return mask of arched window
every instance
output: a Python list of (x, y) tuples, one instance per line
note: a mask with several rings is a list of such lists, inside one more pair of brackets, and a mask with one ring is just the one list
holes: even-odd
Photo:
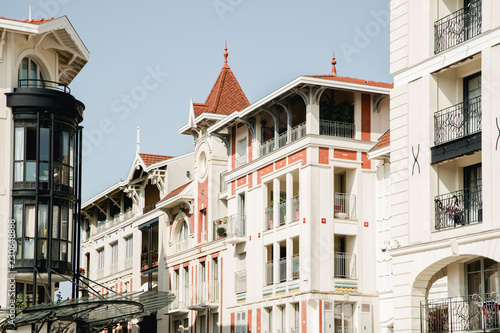
[(43, 80), (44, 82), (44, 77), (40, 67), (33, 59), (26, 57), (22, 59), (21, 64), (19, 70), (19, 86), (24, 87), (43, 87), (44, 85)]
[(183, 241), (187, 239), (188, 239), (189, 229), (188, 225), (186, 221), (184, 221), (181, 226), (179, 232), (178, 239), (179, 241)]

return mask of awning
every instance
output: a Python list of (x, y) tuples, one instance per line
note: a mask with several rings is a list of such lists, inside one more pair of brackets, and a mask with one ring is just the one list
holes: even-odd
[(68, 323), (76, 322), (81, 327), (85, 327), (91, 332), (96, 332), (108, 327), (112, 327), (122, 323), (148, 316), (165, 307), (174, 300), (175, 295), (164, 291), (138, 291), (136, 292), (114, 293), (109, 293), (105, 295), (79, 298), (31, 306), (25, 309), (15, 317), (13, 328), (6, 320), (1, 326), (8, 329), (14, 329), (21, 326), (36, 324), (41, 324), (48, 321), (52, 322), (56, 321)]

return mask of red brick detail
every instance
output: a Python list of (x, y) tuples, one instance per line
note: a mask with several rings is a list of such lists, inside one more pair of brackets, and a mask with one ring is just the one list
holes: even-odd
[(358, 152), (354, 151), (339, 149), (334, 149), (334, 158), (344, 159), (349, 160), (353, 160), (353, 161), (357, 160), (357, 153)]
[(231, 130), (231, 169), (232, 171), (235, 167), (236, 149), (236, 128), (233, 126)]
[(118, 284), (119, 286), (118, 282), (116, 283), (115, 284), (115, 289), (114, 289), (117, 293), (118, 291)]
[(368, 141), (372, 140), (371, 139), (371, 99), (369, 94), (362, 94), (361, 101), (361, 140)]
[(248, 322), (247, 327), (248, 325), (248, 331), (246, 332), (251, 333), (252, 333), (252, 310), (250, 310), (252, 309), (248, 310)]
[(212, 253), (211, 258), (215, 258), (219, 257), (219, 252), (213, 254)]
[(231, 183), (231, 195), (235, 195), (236, 182), (234, 181), (232, 182)]
[(363, 168), (361, 169), (371, 169), (371, 160), (369, 160), (366, 152), (363, 152), (361, 156), (362, 163), (361, 167)]
[(289, 156), (288, 159), (288, 164), (290, 164), (297, 161), (302, 160), (302, 165), (305, 165), (307, 162), (307, 154), (306, 149), (304, 149), (302, 150)]
[(183, 269), (184, 268), (189, 266), (189, 262), (186, 262), (182, 264)]
[(130, 281), (130, 291), (133, 291), (133, 278), (131, 278)]
[(287, 164), (286, 157), (276, 162), (275, 163), (275, 170), (278, 170), (286, 166)]
[(329, 163), (329, 148), (325, 147), (319, 147), (319, 162), (320, 164), (324, 164), (328, 165)]
[[(208, 177), (207, 177), (204, 182), (199, 182), (198, 185), (198, 192), (197, 190), (198, 200), (197, 199), (198, 205), (197, 209), (198, 213), (198, 223), (197, 238), (197, 242), (200, 243), (201, 241), (201, 235), (203, 228), (202, 224), (203, 220), (201, 210), (203, 209), (207, 209), (208, 203)], [(205, 226), (205, 230), (208, 230), (207, 226)], [(194, 229), (192, 229), (193, 233)]]
[(253, 159), (253, 153), (252, 149), (253, 141), (252, 135), (250, 130), (248, 130), (248, 162), (251, 162)]
[(238, 179), (237, 178), (236, 184), (237, 182), (237, 187), (239, 187), (246, 184), (247, 183), (247, 179), (246, 176), (244, 176), (242, 177)]
[(235, 333), (235, 313), (231, 313), (230, 329), (231, 333)]
[(256, 323), (257, 333), (261, 333), (261, 310), (259, 307), (256, 311)]
[(121, 281), (120, 284), (120, 292), (123, 292), (123, 281)]
[(301, 313), (302, 322), (301, 324), (302, 328), (301, 333), (307, 333), (307, 300), (306, 302), (305, 300), (301, 302), (301, 308), (302, 306)]
[(267, 166), (263, 168), (262, 168), (257, 171), (257, 185), (260, 185), (261, 183), (261, 177), (266, 175), (272, 172), (273, 172), (273, 166), (272, 164)]
[(253, 173), (250, 173), (248, 176), (248, 188), (251, 189), (253, 185)]
[(206, 257), (202, 257), (198, 259), (200, 263), (205, 262), (207, 258)]
[(319, 333), (322, 333), (322, 319), (323, 321), (322, 314), (323, 314), (322, 307), (322, 300), (319, 300)]
[(173, 267), (173, 269), (174, 271), (180, 269), (180, 264), (176, 265)]

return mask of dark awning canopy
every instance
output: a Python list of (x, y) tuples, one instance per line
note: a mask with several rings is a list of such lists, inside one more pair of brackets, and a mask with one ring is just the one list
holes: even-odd
[(167, 292), (159, 291), (137, 291), (139, 292), (111, 293), (97, 297), (85, 297), (31, 306), (25, 309), (16, 316), (13, 327), (6, 321), (3, 324), (8, 326), (5, 328), (15, 328), (22, 326), (34, 324), (42, 324), (49, 321), (52, 322), (56, 321), (70, 323), (76, 322), (80, 327), (85, 327), (91, 332), (99, 331), (105, 328), (115, 326), (119, 324), (144, 317), (156, 312), (165, 307), (174, 300), (175, 295)]

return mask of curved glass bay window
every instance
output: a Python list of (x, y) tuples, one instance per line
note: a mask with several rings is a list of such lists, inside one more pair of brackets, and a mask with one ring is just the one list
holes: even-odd
[(78, 257), (74, 247), (78, 240), (79, 235), (81, 171), (81, 128), (79, 124), (83, 119), (84, 105), (70, 94), (68, 88), (60, 83), (45, 81), (40, 66), (32, 59), (26, 58), (21, 61), (19, 72), (19, 84), (13, 91), (7, 94), (7, 106), (12, 108), (14, 122), (13, 141), (13, 186), (12, 195), (13, 199), (12, 216), (16, 224), (17, 257), (15, 270), (19, 272), (35, 272), (51, 274), (51, 270), (66, 275), (72, 275), (78, 264)]

